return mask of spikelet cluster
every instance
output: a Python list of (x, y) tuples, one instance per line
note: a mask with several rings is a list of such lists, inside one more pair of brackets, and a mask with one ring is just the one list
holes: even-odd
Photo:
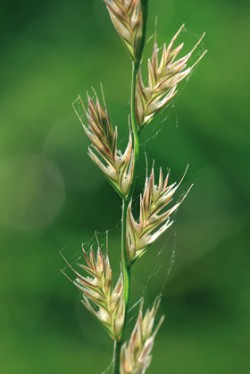
[(155, 319), (158, 308), (159, 308), (160, 300), (161, 299), (157, 298), (154, 303), (152, 308), (147, 310), (144, 317), (142, 312), (143, 304), (142, 302), (139, 313), (134, 329), (132, 333), (129, 341), (122, 346), (121, 354), (121, 358), (120, 369), (121, 374), (144, 374), (146, 370), (149, 366), (152, 358), (151, 355), (155, 337), (162, 323), (163, 323), (164, 317), (162, 316), (156, 327), (155, 324)]
[(95, 254), (92, 246), (88, 255), (83, 247), (83, 251), (85, 264), (77, 264), (88, 275), (84, 276), (72, 268), (76, 276), (74, 283), (82, 293), (82, 301), (85, 306), (103, 326), (110, 336), (115, 340), (119, 340), (121, 335), (124, 319), (125, 308), (124, 301), (122, 296), (123, 292), (123, 285), (122, 276), (120, 276), (114, 288), (112, 286), (112, 271), (109, 260), (108, 253), (104, 254), (98, 244), (97, 254)]
[(141, 46), (142, 35), (143, 25), (143, 16), (141, 4), (141, 0), (104, 0), (109, 13), (113, 24), (118, 33), (124, 42), (127, 48), (132, 59), (136, 61), (140, 52)]
[(155, 184), (155, 179), (154, 170), (153, 168), (150, 177), (147, 177), (145, 183), (144, 191), (140, 198), (140, 214), (139, 221), (135, 220), (132, 211), (132, 206), (131, 202), (128, 208), (127, 235), (127, 249), (130, 262), (132, 262), (143, 254), (147, 248), (152, 243), (172, 225), (173, 221), (171, 221), (171, 214), (178, 208), (181, 203), (181, 201), (177, 203), (165, 211), (166, 206), (170, 204), (176, 191), (179, 186), (179, 184), (174, 183), (169, 186), (169, 176), (168, 174), (164, 180), (162, 169), (160, 169), (158, 184)]
[[(132, 140), (131, 134), (126, 148), (123, 154), (117, 147), (117, 135), (118, 137), (117, 127), (113, 128), (111, 124), (109, 115), (107, 109), (102, 106), (96, 94), (95, 95), (95, 100), (88, 96), (88, 104), (86, 110), (80, 96), (73, 104), (73, 106), (79, 118), (88, 137), (92, 144), (89, 148), (89, 156), (97, 166), (101, 169), (105, 176), (115, 189), (122, 197), (126, 197), (130, 189), (132, 181), (134, 169), (134, 162)], [(88, 125), (87, 127), (84, 123), (83, 113), (87, 119)]]
[(178, 59), (177, 57), (185, 44), (182, 43), (174, 49), (174, 43), (185, 25), (183, 25), (172, 39), (168, 47), (164, 44), (160, 61), (158, 56), (159, 52), (158, 46), (156, 40), (154, 43), (152, 58), (148, 60), (148, 85), (144, 84), (141, 71), (139, 72), (137, 85), (136, 98), (136, 110), (137, 120), (140, 127), (144, 126), (153, 119), (154, 115), (167, 105), (176, 94), (178, 83), (187, 77), (192, 71), (194, 67), (204, 55), (206, 50), (191, 67), (187, 67), (187, 64), (194, 51), (202, 40), (205, 34), (202, 35), (202, 36), (191, 51), (183, 57)]

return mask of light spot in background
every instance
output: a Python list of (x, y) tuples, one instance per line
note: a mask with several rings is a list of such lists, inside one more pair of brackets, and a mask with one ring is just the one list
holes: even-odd
[(57, 166), (43, 156), (27, 152), (18, 154), (1, 160), (0, 165), (0, 223), (21, 231), (32, 230), (45, 227), (53, 222), (61, 210), (65, 199), (65, 188), (63, 179)]
[(78, 119), (72, 111), (72, 118), (70, 118), (66, 121), (60, 121), (53, 124), (50, 129), (45, 140), (42, 151), (43, 154), (58, 165), (62, 173), (67, 189), (74, 192), (79, 190), (83, 193), (87, 193), (91, 190), (99, 188), (103, 183), (103, 177), (97, 168), (92, 162), (87, 154), (89, 142)]

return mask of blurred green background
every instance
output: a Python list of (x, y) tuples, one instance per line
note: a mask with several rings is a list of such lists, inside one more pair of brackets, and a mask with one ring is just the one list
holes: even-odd
[[(126, 52), (113, 29), (102, 1), (30, 0), (2, 0), (0, 14), (1, 41), (0, 78), (0, 299), (0, 372), (4, 374), (59, 373), (100, 373), (110, 364), (112, 344), (80, 304), (80, 295), (59, 271), (65, 267), (59, 250), (73, 263), (81, 254), (81, 244), (90, 242), (95, 229), (102, 233), (109, 228), (110, 246), (114, 274), (118, 275), (120, 202), (86, 154), (88, 142), (70, 105), (79, 93), (83, 95), (93, 86), (99, 90), (99, 82), (103, 83), (112, 121), (119, 126), (121, 145), (126, 141), (129, 94), (130, 65)], [(142, 147), (140, 173), (136, 195), (140, 192), (145, 173), (144, 151), (150, 162), (155, 159), (156, 165), (171, 169), (173, 179), (179, 179), (189, 163), (189, 170), (181, 188), (180, 195), (194, 182), (194, 187), (178, 212), (174, 226), (134, 268), (132, 303), (143, 293), (148, 305), (160, 291), (164, 295), (161, 310), (166, 316), (166, 321), (158, 335), (154, 351), (154, 358), (148, 373), (195, 374), (250, 374), (250, 325), (249, 180), (250, 146), (249, 115), (249, 3), (244, 1), (150, 0), (149, 37), (154, 32), (155, 16), (158, 16), (158, 38), (160, 43), (168, 42), (182, 23), (186, 23), (186, 30), (179, 39), (185, 42), (187, 52), (204, 30), (208, 33), (195, 58), (206, 48), (210, 51), (197, 68), (190, 80), (182, 85), (179, 94), (169, 108), (144, 131), (141, 140)], [(136, 312), (135, 308), (131, 311), (132, 327)], [(146, 47), (149, 54), (152, 42)]]

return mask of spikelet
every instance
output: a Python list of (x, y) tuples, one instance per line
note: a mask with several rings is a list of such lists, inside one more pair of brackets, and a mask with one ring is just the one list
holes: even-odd
[(150, 177), (147, 177), (145, 182), (144, 193), (140, 197), (140, 213), (139, 222), (133, 218), (132, 205), (131, 201), (128, 208), (127, 225), (127, 252), (130, 262), (132, 262), (143, 254), (147, 248), (152, 243), (172, 225), (171, 215), (180, 205), (186, 195), (177, 203), (167, 210), (163, 209), (172, 202), (173, 197), (181, 182), (179, 184), (175, 183), (168, 185), (169, 181), (169, 175), (167, 175), (164, 181), (162, 169), (160, 169), (159, 180), (158, 184), (155, 184), (155, 179), (154, 170), (153, 168)]
[(142, 36), (143, 28), (143, 14), (140, 0), (104, 0), (114, 26), (121, 38), (124, 42), (133, 61), (137, 61), (140, 53), (141, 47)]
[(168, 47), (164, 44), (161, 58), (159, 63), (158, 46), (156, 40), (154, 44), (152, 57), (148, 62), (148, 85), (144, 85), (142, 75), (140, 70), (138, 77), (136, 96), (136, 112), (138, 124), (141, 128), (151, 121), (156, 113), (166, 106), (177, 93), (177, 87), (178, 83), (190, 75), (194, 67), (201, 59), (205, 55), (206, 50), (192, 66), (188, 67), (187, 66), (188, 61), (206, 34), (204, 33), (191, 51), (183, 57), (176, 60), (176, 59), (184, 45), (183, 43), (174, 49), (174, 43), (185, 25), (183, 25), (172, 39)]
[(160, 298), (156, 298), (152, 308), (147, 310), (143, 318), (142, 310), (143, 306), (143, 301), (141, 304), (138, 317), (133, 331), (131, 335), (130, 340), (122, 346), (121, 353), (120, 370), (121, 374), (144, 374), (150, 364), (152, 359), (151, 354), (155, 338), (156, 335), (162, 323), (163, 323), (164, 317), (162, 316), (159, 322), (155, 328), (155, 319), (157, 311), (159, 307), (160, 302)]
[(89, 254), (86, 253), (84, 247), (82, 247), (85, 264), (77, 264), (87, 275), (85, 276), (76, 271), (70, 264), (68, 264), (76, 276), (74, 283), (78, 289), (82, 292), (82, 301), (84, 305), (102, 325), (111, 337), (113, 339), (117, 341), (120, 339), (124, 322), (125, 306), (124, 301), (122, 296), (123, 292), (123, 282), (121, 274), (114, 288), (112, 286), (112, 271), (109, 260), (108, 253), (104, 255), (98, 243), (97, 255), (94, 254), (93, 246), (91, 246)]
[[(88, 105), (86, 110), (80, 96), (76, 100), (73, 104), (73, 107), (77, 115), (81, 122), (86, 134), (90, 140), (92, 144), (89, 148), (89, 155), (93, 162), (98, 166), (115, 189), (122, 197), (126, 197), (130, 189), (132, 181), (134, 169), (134, 162), (132, 140), (131, 133), (129, 136), (129, 140), (126, 148), (123, 154), (117, 147), (117, 138), (118, 134), (117, 127), (112, 127), (107, 109), (102, 107), (96, 93), (95, 94), (95, 100), (88, 96)], [(85, 113), (88, 123), (88, 127), (84, 123), (83, 114)]]

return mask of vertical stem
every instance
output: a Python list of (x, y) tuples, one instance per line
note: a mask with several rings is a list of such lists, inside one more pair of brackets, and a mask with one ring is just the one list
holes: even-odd
[[(136, 173), (135, 173), (137, 161), (139, 156), (139, 131), (136, 116), (136, 85), (138, 72), (140, 64), (138, 63), (133, 62), (132, 71), (131, 95), (131, 107), (130, 111), (131, 121), (133, 136), (134, 160), (135, 158), (134, 166), (135, 166), (133, 182), (133, 186), (134, 186), (135, 178)], [(133, 188), (131, 188), (130, 195), (129, 197), (130, 199), (133, 192)]]
[(121, 342), (115, 341), (114, 344), (113, 361), (114, 365), (113, 374), (120, 374), (120, 358), (121, 346)]
[(121, 235), (121, 257), (122, 263), (123, 285), (123, 294), (125, 306), (125, 317), (124, 322), (121, 339), (118, 341), (114, 342), (114, 353), (113, 357), (114, 363), (114, 367), (113, 374), (120, 374), (120, 356), (122, 344), (123, 344), (125, 327), (126, 325), (128, 305), (129, 300), (130, 288), (130, 267), (128, 262), (127, 251), (126, 235), (127, 223), (127, 213), (129, 200), (123, 198), (122, 208), (122, 212)]
[(134, 172), (131, 187), (129, 194), (127, 198), (123, 198), (122, 203), (122, 212), (121, 235), (121, 256), (122, 264), (123, 284), (124, 290), (123, 294), (125, 306), (125, 316), (122, 334), (120, 341), (114, 343), (114, 367), (113, 374), (120, 374), (120, 359), (121, 347), (123, 343), (127, 319), (130, 290), (130, 265), (128, 260), (127, 249), (126, 233), (127, 229), (127, 218), (128, 206), (132, 196), (135, 183), (135, 178), (136, 174), (135, 172), (139, 155), (139, 146), (138, 127), (136, 117), (136, 84), (139, 66), (139, 64), (133, 62), (132, 72), (131, 93), (131, 103), (130, 114), (133, 137), (134, 163)]
[(139, 155), (139, 146), (138, 127), (136, 119), (135, 103), (136, 87), (137, 76), (139, 67), (139, 64), (133, 62), (132, 74), (131, 93), (131, 114), (130, 112), (133, 137), (134, 163), (134, 169), (133, 178), (129, 194), (127, 198), (123, 199), (122, 212), (122, 217), (121, 240), (121, 252), (122, 264), (123, 280), (124, 290), (125, 312), (125, 319), (123, 328), (122, 339), (123, 339), (124, 332), (126, 327), (127, 315), (129, 299), (130, 291), (130, 266), (128, 258), (127, 249), (127, 240), (126, 236), (127, 228), (127, 217), (128, 207), (131, 200), (136, 179), (136, 168)]
[[(127, 251), (126, 231), (127, 229), (127, 220), (128, 200), (123, 199), (122, 212), (122, 220), (121, 241), (121, 253), (122, 261), (123, 283), (124, 290), (125, 312), (125, 321), (126, 321), (127, 308), (129, 299), (130, 289), (130, 267), (128, 262)], [(125, 326), (125, 322), (123, 330), (124, 332)]]

